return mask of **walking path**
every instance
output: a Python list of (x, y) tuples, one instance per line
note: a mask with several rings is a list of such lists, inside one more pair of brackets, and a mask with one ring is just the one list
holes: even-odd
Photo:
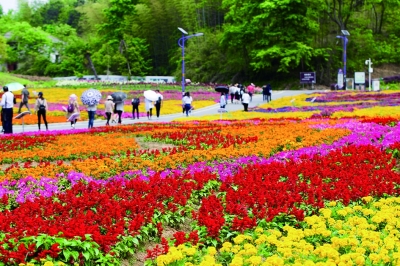
[[(167, 115), (162, 115), (162, 108), (161, 110), (161, 115), (158, 120), (154, 115), (152, 120), (148, 120), (148, 119), (144, 117), (139, 119), (123, 119), (122, 124), (132, 124), (140, 122), (169, 122), (175, 119), (185, 117), (182, 113)], [(217, 110), (220, 108), (219, 103), (211, 106), (192, 111), (191, 116), (198, 117), (207, 115), (218, 114)], [(284, 97), (291, 96), (295, 96), (301, 94), (319, 92), (317, 91), (309, 91), (304, 90), (300, 91), (272, 91), (272, 100)], [(38, 127), (36, 123), (35, 125), (25, 125), (24, 128), (20, 125), (13, 125), (13, 133), (27, 132), (38, 131)], [(49, 130), (62, 130), (71, 129), (71, 126), (69, 122), (63, 123), (55, 123), (49, 124)], [(253, 101), (249, 104), (249, 108), (255, 107), (261, 104), (267, 103), (262, 100), (262, 95), (257, 94), (253, 96)], [(231, 104), (229, 99), (229, 104), (225, 107), (228, 112), (240, 110), (244, 110), (242, 104)], [(88, 127), (88, 121), (78, 121), (75, 128), (78, 129), (83, 129)], [(94, 120), (94, 127), (103, 126), (105, 125), (105, 120), (100, 120)], [(131, 106), (125, 106), (126, 110), (131, 111)], [(116, 125), (115, 123), (110, 125)], [(290, 102), (287, 103), (290, 105)]]

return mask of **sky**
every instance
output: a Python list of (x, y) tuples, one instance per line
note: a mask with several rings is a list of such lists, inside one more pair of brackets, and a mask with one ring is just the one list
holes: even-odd
[(17, 8), (17, 0), (0, 0), (0, 3), (3, 9), (3, 12), (6, 13), (8, 12), (8, 10), (12, 9), (16, 10)]

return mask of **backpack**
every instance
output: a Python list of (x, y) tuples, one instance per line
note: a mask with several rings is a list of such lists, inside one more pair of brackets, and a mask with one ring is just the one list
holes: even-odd
[(140, 104), (140, 99), (138, 98), (134, 98), (132, 101), (132, 105), (136, 105), (135, 106)]
[(70, 114), (71, 113), (74, 111), (74, 106), (72, 103), (68, 105), (67, 110)]
[(161, 104), (162, 99), (160, 98), (162, 97), (158, 97), (158, 101), (157, 99), (156, 104)]

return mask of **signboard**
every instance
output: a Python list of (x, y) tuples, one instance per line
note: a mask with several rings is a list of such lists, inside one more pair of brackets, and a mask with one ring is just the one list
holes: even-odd
[(339, 69), (338, 74), (337, 80), (337, 84), (339, 89), (343, 88), (344, 84), (344, 78), (343, 73), (341, 69)]
[(363, 72), (355, 72), (354, 77), (354, 83), (357, 84), (365, 84), (365, 73)]
[(316, 73), (314, 72), (300, 72), (300, 82), (301, 84), (305, 84), (316, 83)]
[(354, 88), (354, 79), (352, 78), (346, 78), (346, 90), (353, 90)]
[(376, 79), (372, 80), (372, 85), (373, 91), (379, 91), (380, 89), (380, 81), (379, 79)]

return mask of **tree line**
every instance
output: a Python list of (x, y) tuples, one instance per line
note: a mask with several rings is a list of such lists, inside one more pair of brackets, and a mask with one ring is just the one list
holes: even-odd
[(336, 37), (345, 29), (350, 32), (347, 50), (347, 65), (348, 73), (365, 69), (364, 61), (370, 57), (375, 65), (387, 63), (399, 64), (400, 0), (241, 0), (55, 0), (31, 2), (27, 0), (18, 0), (18, 11), (5, 14), (0, 8), (0, 61), (10, 64), (18, 63), (17, 73), (33, 75), (62, 76), (91, 74), (98, 75), (112, 74), (132, 76), (155, 75), (174, 75), (180, 81), (181, 69), (181, 49), (177, 43), (182, 34), (177, 28), (184, 28), (189, 34), (203, 32), (205, 36), (188, 39), (185, 44), (186, 77), (198, 82), (236, 82), (298, 79), (299, 72), (316, 71), (318, 83), (328, 84), (335, 80), (338, 69), (342, 67), (342, 41)]

